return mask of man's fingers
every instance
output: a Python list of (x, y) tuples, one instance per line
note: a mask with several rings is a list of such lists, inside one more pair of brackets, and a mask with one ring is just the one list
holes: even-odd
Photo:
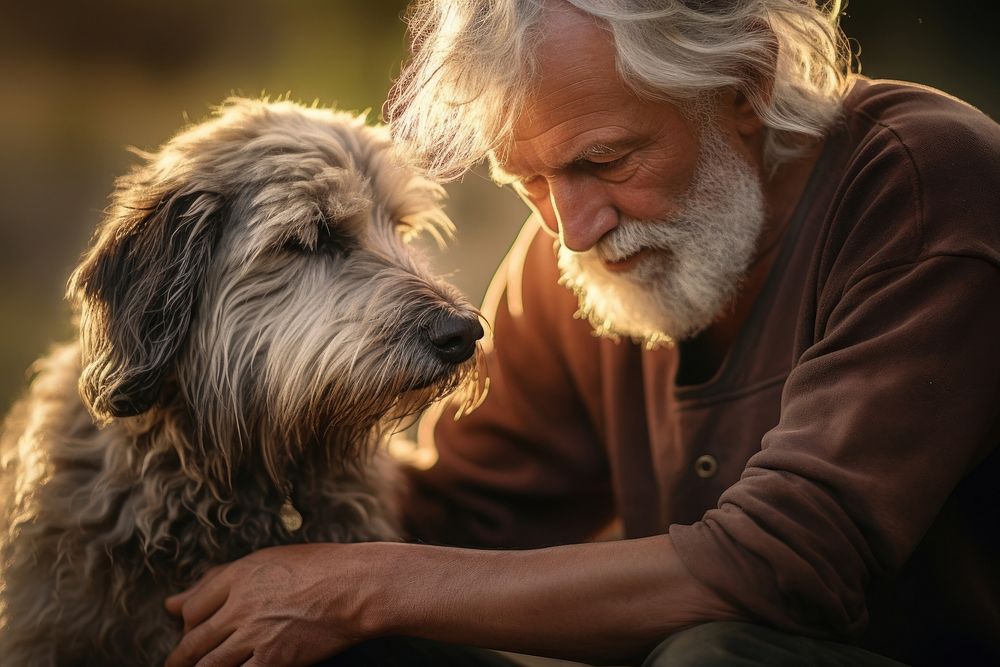
[(197, 662), (197, 667), (238, 667), (245, 664), (253, 659), (254, 648), (243, 633), (235, 632), (228, 636), (224, 641), (207, 655)]
[(206, 573), (196, 585), (182, 593), (168, 598), (166, 602), (167, 610), (183, 617), (185, 634), (208, 618), (225, 604), (229, 594), (230, 586), (226, 578), (220, 576), (227, 568), (223, 566), (212, 569)]
[[(214, 623), (205, 623), (197, 626), (194, 630), (186, 633), (165, 662), (165, 667), (194, 667), (200, 660), (225, 642), (234, 633), (233, 629), (223, 628)], [(234, 664), (240, 664), (241, 661)]]
[(204, 586), (224, 571), (229, 566), (225, 565), (219, 565), (211, 568), (192, 586), (186, 590), (166, 598), (165, 605), (168, 612), (176, 615), (180, 615), (185, 602), (189, 597), (197, 592)]
[(202, 587), (184, 601), (181, 611), (184, 622), (184, 632), (188, 633), (203, 623), (221, 609), (228, 599), (230, 588), (228, 583), (221, 581), (217, 581)]

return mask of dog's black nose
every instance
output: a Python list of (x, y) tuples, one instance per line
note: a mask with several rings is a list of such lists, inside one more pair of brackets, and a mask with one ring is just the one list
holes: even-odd
[(483, 336), (484, 332), (482, 327), (477, 319), (448, 314), (440, 317), (430, 326), (428, 337), (434, 348), (436, 353), (441, 360), (450, 363), (460, 363), (470, 358), (474, 354), (476, 342)]

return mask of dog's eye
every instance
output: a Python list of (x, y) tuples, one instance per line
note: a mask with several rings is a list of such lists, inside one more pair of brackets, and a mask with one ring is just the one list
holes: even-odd
[(336, 231), (326, 224), (321, 224), (318, 229), (315, 245), (307, 244), (298, 236), (288, 238), (284, 245), (284, 249), (291, 252), (309, 254), (336, 254), (342, 256), (349, 255), (354, 245), (351, 238)]
[(325, 225), (320, 225), (317, 239), (316, 250), (318, 252), (337, 253), (343, 255), (349, 254), (353, 246), (352, 239), (346, 235), (337, 232), (329, 226)]

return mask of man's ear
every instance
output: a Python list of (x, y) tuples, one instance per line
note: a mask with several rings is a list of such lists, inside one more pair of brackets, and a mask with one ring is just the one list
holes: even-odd
[(734, 115), (737, 131), (746, 136), (758, 132), (763, 126), (763, 118), (772, 98), (777, 66), (779, 43), (771, 27), (762, 21), (755, 21), (748, 30), (754, 38), (761, 40), (763, 46), (755, 51), (755, 58), (746, 62), (739, 73), (741, 83), (736, 87), (731, 110)]
[(156, 404), (164, 377), (184, 343), (221, 229), (222, 199), (218, 194), (157, 184), (157, 173), (152, 165), (140, 167), (118, 181), (110, 212), (98, 231), (93, 245), (70, 278), (67, 295), (79, 311), (82, 371), (79, 391), (97, 421), (140, 414)]

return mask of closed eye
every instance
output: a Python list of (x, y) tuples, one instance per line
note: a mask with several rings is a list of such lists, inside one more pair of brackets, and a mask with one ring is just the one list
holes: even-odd
[(612, 159), (602, 159), (598, 160), (590, 159), (584, 159), (577, 161), (576, 165), (592, 172), (599, 172), (610, 171), (617, 167), (622, 166), (627, 160), (630, 154), (626, 154)]
[(626, 157), (621, 157), (610, 161), (598, 162), (590, 161), (589, 166), (593, 169), (609, 169), (619, 165), (623, 163)]

